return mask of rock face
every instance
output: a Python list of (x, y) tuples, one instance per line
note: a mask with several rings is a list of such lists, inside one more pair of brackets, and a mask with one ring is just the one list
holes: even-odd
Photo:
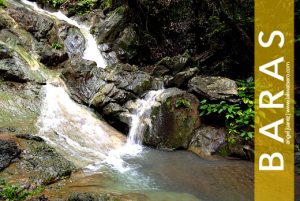
[(8, 12), (13, 19), (23, 28), (27, 31), (31, 33), (35, 38), (39, 40), (43, 38), (46, 38), (48, 33), (52, 28), (54, 24), (52, 20), (46, 17), (39, 15), (38, 15), (33, 12), (29, 12), (27, 9), (23, 8), (18, 8), (14, 9), (8, 9)]
[(198, 76), (191, 79), (188, 84), (189, 90), (191, 92), (203, 97), (207, 98), (211, 100), (221, 100), (236, 101), (236, 95), (238, 94), (237, 90), (237, 86), (235, 82), (235, 81), (232, 80), (224, 77), (206, 76)]
[(203, 154), (210, 155), (215, 152), (216, 152), (219, 147), (224, 143), (225, 143), (225, 139), (226, 133), (225, 128), (216, 128), (211, 126), (207, 126), (203, 125), (199, 129), (195, 130), (195, 133), (190, 143), (189, 149), (200, 155)]
[(63, 71), (62, 76), (66, 83), (71, 93), (72, 98), (79, 102), (92, 106), (99, 112), (103, 114), (115, 127), (119, 128), (123, 112), (129, 112), (123, 105), (129, 100), (136, 99), (136, 98), (152, 88), (153, 78), (145, 72), (138, 70), (136, 66), (132, 66), (127, 64), (115, 64), (103, 69), (98, 68), (91, 63), (77, 64), (75, 65), (71, 65)]
[(41, 86), (37, 84), (28, 82), (28, 83), (2, 82), (0, 80), (0, 130), (7, 131), (13, 130), (17, 132), (35, 132), (36, 130), (35, 123), (39, 114), (41, 102), (39, 94), (40, 92)]
[(66, 177), (70, 176), (71, 172), (74, 168), (74, 167), (70, 162), (65, 159), (52, 148), (49, 146), (40, 138), (28, 135), (20, 135), (16, 137), (23, 139), (21, 145), (24, 149), (21, 156), (22, 156), (21, 166), (25, 167), (28, 170), (34, 175), (31, 178), (34, 183), (40, 184), (44, 184), (44, 185), (52, 183)]
[(104, 69), (100, 69), (94, 66), (90, 65), (75, 66), (71, 66), (63, 72), (62, 76), (66, 83), (77, 100), (81, 100), (87, 104), (90, 104), (96, 107), (102, 107), (110, 102), (124, 103), (130, 98), (132, 98), (142, 94), (148, 90), (152, 87), (152, 77), (144, 72), (140, 71), (134, 66), (126, 64), (115, 64)]
[(187, 148), (192, 137), (194, 129), (196, 129), (200, 124), (198, 109), (199, 103), (198, 99), (193, 95), (181, 90), (175, 88), (165, 89), (165, 92), (155, 99), (161, 104), (154, 107), (152, 110), (151, 118), (152, 128), (148, 128), (145, 134), (143, 140), (145, 144), (159, 148), (166, 149), (170, 149)]
[(18, 149), (17, 145), (14, 141), (8, 140), (1, 140), (0, 138), (0, 171), (7, 167), (12, 161), (12, 160), (16, 159), (19, 155), (21, 151)]
[(45, 78), (40, 70), (38, 72), (36, 68), (39, 68), (39, 63), (34, 59), (27, 54), (24, 50), (20, 49), (15, 50), (10, 48), (6, 45), (2, 44), (0, 44), (0, 48), (3, 55), (0, 59), (0, 73), (1, 71), (0, 77), (1, 77), (5, 80), (10, 80), (18, 82), (35, 81), (41, 83), (45, 83)]
[[(7, 179), (16, 181), (20, 178), (22, 178), (19, 182), (25, 185), (32, 185), (34, 188), (38, 185), (46, 185), (70, 176), (71, 172), (74, 168), (74, 165), (68, 161), (47, 144), (42, 138), (28, 134), (17, 134), (17, 135), (10, 133), (0, 133), (0, 177), (4, 178), (9, 175)], [(8, 166), (15, 158), (19, 158), (14, 165)], [(13, 175), (10, 173), (13, 172)]]

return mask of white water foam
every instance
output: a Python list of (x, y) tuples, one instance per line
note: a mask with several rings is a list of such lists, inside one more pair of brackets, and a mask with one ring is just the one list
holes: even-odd
[(66, 92), (64, 87), (62, 81), (55, 81), (47, 84), (44, 88), (45, 97), (43, 103), (40, 116), (37, 123), (39, 130), (38, 135), (43, 138), (68, 159), (79, 167), (84, 167), (105, 160), (109, 154), (111, 150), (116, 150), (125, 145), (125, 137), (110, 126), (96, 117), (92, 112), (80, 105), (79, 105), (72, 100)]
[(51, 13), (51, 12), (42, 9), (38, 7), (38, 6), (35, 2), (31, 2), (27, 0), (21, 0), (21, 2), (33, 8), (35, 11), (47, 16), (51, 16), (63, 21), (65, 21), (70, 24), (80, 29), (81, 33), (84, 35), (86, 43), (86, 48), (84, 52), (83, 59), (94, 61), (96, 62), (98, 67), (105, 68), (107, 64), (100, 52), (98, 48), (97, 43), (95, 39), (90, 32), (90, 27), (80, 24), (74, 20), (71, 19), (66, 16), (60, 11)]

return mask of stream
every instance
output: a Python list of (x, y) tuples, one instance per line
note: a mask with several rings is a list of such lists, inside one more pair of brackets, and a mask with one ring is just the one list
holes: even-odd
[[(169, 152), (156, 150), (142, 146), (143, 131), (146, 125), (151, 125), (150, 118), (151, 108), (156, 103), (155, 98), (164, 92), (164, 89), (148, 92), (143, 99), (137, 100), (138, 108), (132, 115), (131, 127), (127, 138), (96, 115), (91, 108), (76, 103), (69, 97), (67, 89), (62, 80), (52, 75), (43, 88), (43, 97), (41, 113), (37, 121), (38, 131), (37, 135), (41, 137), (67, 159), (75, 164), (79, 171), (74, 173), (69, 180), (58, 182), (59, 190), (55, 188), (46, 189), (46, 195), (51, 199), (58, 199), (73, 192), (110, 192), (124, 194), (137, 194), (141, 196), (140, 200), (163, 201), (220, 201), (253, 200), (253, 165), (249, 162), (234, 159), (230, 160), (219, 157), (213, 157), (209, 159), (203, 159), (193, 153), (186, 151), (179, 151)], [(85, 38), (86, 44), (83, 59), (96, 62), (99, 68), (105, 68), (108, 62), (104, 59), (88, 26), (81, 24), (59, 12), (52, 13), (39, 8), (35, 3), (25, 0), (20, 0), (24, 6), (41, 14), (61, 20), (79, 28)]]

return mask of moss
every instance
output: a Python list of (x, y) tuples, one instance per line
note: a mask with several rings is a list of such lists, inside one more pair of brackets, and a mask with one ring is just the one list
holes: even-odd
[(4, 0), (0, 0), (0, 7), (4, 7), (5, 5), (5, 1)]
[(221, 156), (225, 157), (230, 156), (230, 151), (228, 147), (229, 146), (225, 146), (221, 147), (218, 151), (218, 154)]

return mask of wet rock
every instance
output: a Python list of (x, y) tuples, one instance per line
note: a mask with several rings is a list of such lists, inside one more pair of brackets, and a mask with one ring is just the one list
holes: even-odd
[(116, 201), (120, 200), (118, 198), (114, 198), (113, 196), (105, 194), (101, 194), (87, 193), (74, 193), (66, 200), (69, 201), (88, 201)]
[(205, 125), (196, 130), (190, 143), (189, 149), (196, 153), (200, 155), (204, 154), (206, 155), (210, 155), (215, 152), (216, 152), (219, 147), (223, 144), (225, 143), (225, 139), (226, 133), (225, 128), (216, 128), (211, 126), (207, 126), (206, 127)]
[[(138, 44), (137, 43), (138, 39), (136, 38), (138, 37), (137, 34), (132, 25), (126, 27), (120, 34), (115, 43), (121, 50), (118, 51), (119, 55), (119, 57), (127, 60), (128, 61), (132, 60), (138, 53), (136, 48)], [(123, 58), (124, 57), (126, 58)]]
[(117, 12), (114, 12), (106, 19), (103, 22), (101, 21), (96, 24), (91, 28), (92, 30), (92, 32), (95, 36), (98, 43), (99, 44), (107, 42), (112, 42), (119, 33), (124, 29), (123, 25), (124, 19), (123, 15)]
[(67, 60), (68, 58), (68, 54), (62, 50), (48, 49), (52, 47), (48, 47), (41, 55), (41, 57), (40, 62), (49, 67), (55, 67), (59, 64)]
[(72, 95), (74, 99), (100, 108), (104, 106), (110, 102), (116, 102), (120, 104), (124, 103), (128, 100), (133, 98), (143, 93), (151, 88), (152, 77), (144, 72), (138, 70), (136, 67), (125, 64), (116, 64), (103, 69), (98, 68), (90, 65), (84, 64), (85, 65), (71, 66), (67, 69), (63, 71), (62, 76), (65, 81), (70, 89)]
[(5, 81), (7, 82), (0, 82), (0, 131), (6, 132), (13, 133), (11, 132), (25, 133), (36, 132), (36, 128), (35, 124), (39, 115), (41, 104), (40, 94), (41, 86), (37, 84), (29, 82), (25, 83), (21, 83), (11, 82)]
[(138, 95), (142, 94), (146, 91), (151, 88), (152, 81), (152, 77), (146, 73), (138, 70), (136, 66), (132, 66), (127, 64), (116, 64), (106, 68), (105, 71), (106, 71), (105, 80), (110, 82), (114, 82), (118, 88), (126, 90)]
[(5, 80), (9, 80), (17, 82), (21, 82), (34, 81), (40, 83), (45, 83), (46, 79), (41, 71), (37, 71), (37, 67), (38, 69), (40, 67), (38, 62), (22, 49), (12, 49), (7, 46), (3, 44), (4, 45), (1, 45), (2, 52), (9, 52), (10, 56), (11, 57), (3, 57), (0, 61), (0, 73), (1, 71), (0, 77), (1, 77)]
[(199, 96), (207, 98), (211, 100), (226, 100), (234, 102), (237, 101), (237, 97), (236, 97), (238, 93), (237, 88), (237, 84), (232, 80), (224, 77), (210, 76), (196, 76), (190, 80), (188, 84), (189, 92), (191, 92)]
[(193, 95), (184, 91), (180, 90), (176, 88), (169, 88), (164, 91), (161, 95), (155, 99), (160, 103), (152, 109), (151, 118), (151, 123), (152, 127), (148, 128), (145, 133), (143, 141), (145, 144), (164, 149), (170, 149), (187, 148), (192, 137), (194, 131), (200, 124), (198, 109), (199, 103), (198, 99)]
[(49, 18), (42, 15), (39, 15), (34, 12), (28, 10), (24, 8), (16, 8), (14, 9), (8, 9), (8, 12), (13, 19), (24, 29), (29, 32), (32, 33), (35, 38), (39, 40), (43, 38), (47, 38), (48, 33), (52, 28), (54, 24), (54, 22)]
[(0, 60), (11, 58), (12, 58), (13, 54), (12, 56), (12, 51), (5, 47), (4, 45), (0, 44)]
[(175, 87), (180, 88), (186, 85), (189, 79), (191, 78), (199, 72), (198, 68), (196, 67), (194, 68), (190, 68), (184, 71), (182, 71), (176, 74), (172, 79), (168, 81), (168, 86), (172, 86)]
[(191, 62), (190, 59), (191, 59), (189, 54), (186, 53), (182, 55), (178, 55), (174, 57), (166, 57), (164, 58), (155, 65), (159, 67), (160, 68), (165, 68), (169, 69), (173, 76), (179, 72)]
[(0, 171), (7, 167), (14, 159), (18, 158), (19, 155), (21, 151), (18, 149), (17, 145), (14, 141), (8, 140), (1, 140), (0, 138)]
[(43, 142), (44, 141), (43, 138), (36, 136), (35, 136), (28, 134), (17, 134), (16, 137), (19, 138), (28, 140), (32, 140), (40, 142)]
[(110, 103), (106, 105), (103, 109), (103, 115), (115, 115), (119, 113), (126, 112), (126, 109), (125, 109), (118, 104), (116, 103)]
[(136, 193), (126, 194), (118, 194), (109, 193), (111, 194), (105, 193), (91, 193), (87, 192), (89, 193), (75, 193), (71, 194), (67, 199), (64, 200), (71, 201), (137, 201), (142, 200), (146, 201), (149, 199), (144, 195)]
[(66, 36), (62, 36), (60, 37), (65, 38), (64, 41), (64, 45), (66, 48), (68, 53), (71, 58), (78, 57), (80, 60), (83, 55), (85, 48), (85, 39), (84, 37), (78, 28), (76, 28), (70, 27), (72, 28), (68, 28), (67, 31)]
[(7, 14), (5, 10), (1, 9), (0, 12), (0, 30), (3, 29), (8, 28), (6, 29), (12, 28), (15, 23), (13, 19)]
[(27, 140), (22, 141), (21, 144), (24, 149), (22, 153), (22, 158), (21, 165), (33, 174), (32, 179), (34, 183), (46, 185), (67, 177), (70, 176), (71, 172), (74, 168), (73, 164), (65, 159), (64, 157), (57, 153), (54, 149), (49, 146), (43, 141), (37, 140), (34, 136), (30, 137), (26, 136), (26, 138), (21, 138)]
[(66, 68), (63, 71), (61, 76), (63, 80), (64, 80), (70, 91), (72, 98), (78, 102), (89, 104), (93, 97), (98, 91), (105, 83), (103, 80), (103, 69), (97, 68), (95, 63), (87, 61), (85, 62), (80, 61), (76, 63), (70, 62), (66, 64)]
[(26, 200), (29, 201), (51, 201), (44, 195), (40, 195), (42, 196), (38, 196), (32, 197)]

